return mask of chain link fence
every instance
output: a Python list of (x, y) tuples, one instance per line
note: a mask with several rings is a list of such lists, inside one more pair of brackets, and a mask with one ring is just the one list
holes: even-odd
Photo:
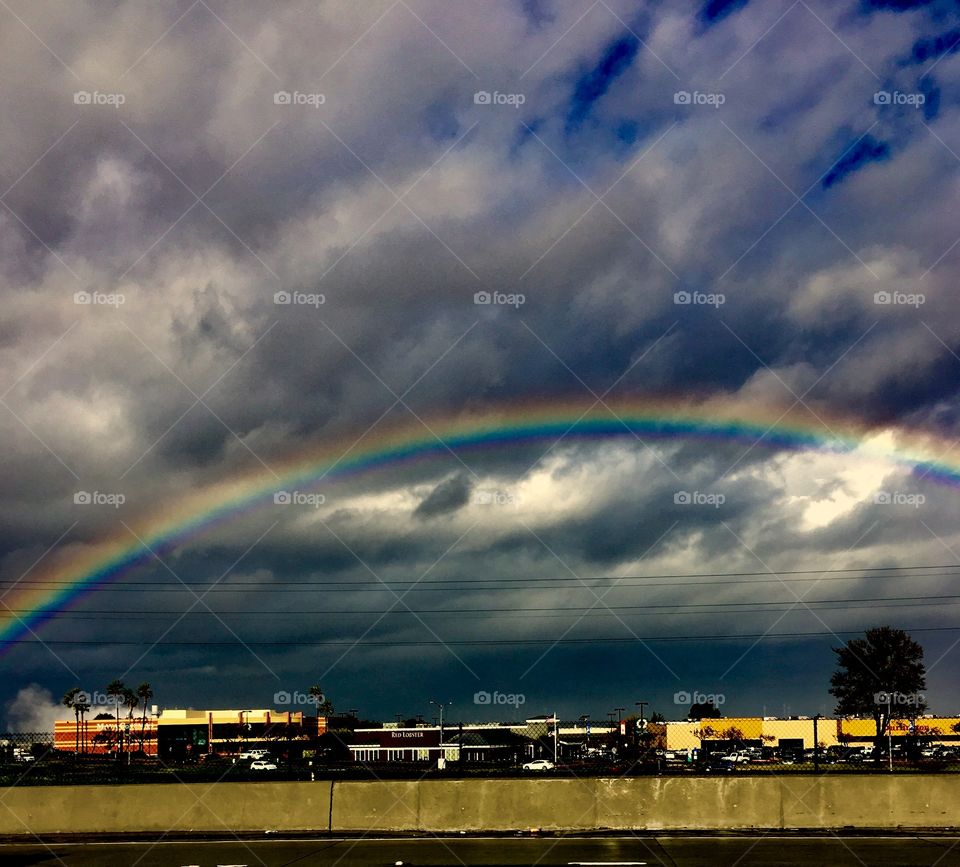
[(647, 724), (639, 736), (648, 742), (659, 764), (667, 770), (700, 770), (706, 773), (728, 773), (768, 770), (787, 771), (804, 770), (827, 771), (960, 771), (960, 718), (931, 718), (879, 720), (867, 719), (810, 717), (782, 718), (755, 717), (750, 718), (716, 718)]
[(421, 778), (434, 775), (471, 777), (543, 774), (555, 776), (698, 775), (775, 773), (960, 772), (960, 718), (923, 717), (882, 721), (880, 737), (874, 719), (744, 717), (652, 722), (630, 718), (604, 725), (539, 718), (495, 731), (456, 724), (445, 733), (448, 759), (441, 770), (433, 761), (411, 761), (403, 751), (381, 750), (375, 758), (350, 759), (349, 732), (340, 750), (323, 749), (319, 740), (300, 751), (267, 750), (266, 763), (251, 761), (248, 755), (215, 752), (177, 760), (135, 752), (79, 754), (58, 742), (56, 750), (50, 732), (0, 733), (0, 785), (61, 785), (215, 781)]

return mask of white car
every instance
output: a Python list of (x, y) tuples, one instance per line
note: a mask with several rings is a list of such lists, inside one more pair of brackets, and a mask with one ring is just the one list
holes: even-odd
[(259, 759), (252, 762), (250, 766), (251, 770), (273, 771), (278, 769), (278, 765), (273, 760), (265, 759)]
[(239, 758), (242, 760), (257, 760), (267, 758), (269, 755), (268, 751), (264, 749), (253, 749), (240, 753)]
[(750, 761), (750, 756), (743, 752), (734, 752), (720, 757), (721, 761), (736, 763), (745, 763)]
[(524, 770), (541, 771), (551, 770), (555, 768), (554, 762), (544, 759), (537, 759), (523, 764), (522, 767)]

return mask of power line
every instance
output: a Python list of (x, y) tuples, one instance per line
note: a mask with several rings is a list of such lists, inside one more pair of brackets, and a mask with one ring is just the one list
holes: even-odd
[[(798, 601), (786, 599), (761, 602), (721, 602), (614, 605), (551, 606), (512, 607), (409, 609), (399, 609), (383, 612), (383, 616), (400, 615), (420, 615), (505, 614), (524, 617), (549, 611), (549, 616), (564, 616), (577, 613), (603, 615), (607, 612), (634, 611), (640, 615), (661, 616), (665, 613), (710, 614), (732, 614), (757, 613), (788, 611), (798, 607)], [(364, 609), (230, 610), (217, 609), (213, 612), (205, 610), (183, 612), (175, 609), (149, 611), (112, 609), (90, 609), (61, 612), (56, 618), (83, 619), (100, 619), (105, 616), (114, 616), (126, 619), (151, 616), (181, 615), (186, 616), (284, 616), (297, 617), (318, 615), (357, 616), (380, 614), (376, 609)], [(909, 607), (930, 605), (957, 604), (960, 599), (960, 594), (945, 595), (803, 600), (803, 606), (817, 606), (824, 610), (857, 610), (863, 608), (890, 607)], [(12, 614), (30, 614), (30, 609), (6, 609)], [(732, 608), (736, 610), (715, 610), (720, 608)], [(705, 609), (692, 612), (686, 609)], [(907, 603), (891, 605), (885, 603)]]
[[(280, 641), (244, 641), (242, 646), (253, 647), (284, 648), (359, 646), (367, 647), (476, 646), (565, 645), (653, 642), (712, 641), (732, 641), (756, 639), (833, 637), (841, 635), (859, 634), (862, 629), (813, 632), (769, 633), (745, 633), (730, 635), (686, 635), (638, 637), (616, 637), (520, 639), (469, 639), (398, 641), (313, 640), (309, 639)], [(84, 646), (214, 647), (237, 647), (238, 643), (227, 641), (165, 641), (157, 643), (147, 640), (133, 641), (106, 639), (86, 640), (44, 639), (29, 637), (12, 640), (11, 644), (30, 644)], [(906, 628), (909, 633), (946, 632), (960, 631), (960, 626)]]
[[(314, 592), (304, 588), (321, 587), (333, 592), (386, 592), (409, 585), (409, 592), (434, 592), (456, 590), (488, 590), (501, 588), (485, 586), (512, 583), (527, 585), (516, 588), (503, 588), (506, 592), (534, 589), (567, 589), (570, 582), (592, 587), (591, 582), (615, 582), (622, 587), (668, 587), (721, 586), (793, 582), (819, 583), (826, 575), (836, 575), (830, 581), (892, 580), (910, 578), (960, 577), (958, 572), (933, 572), (926, 574), (891, 574), (896, 571), (938, 570), (960, 568), (960, 564), (946, 564), (937, 566), (908, 566), (855, 569), (791, 570), (771, 573), (764, 572), (669, 574), (589, 577), (563, 576), (510, 578), (482, 577), (478, 578), (395, 579), (360, 581), (228, 581), (212, 586), (200, 581), (152, 581), (110, 582), (94, 588), (97, 592), (187, 592), (198, 588), (213, 592), (264, 593), (291, 593)], [(0, 586), (57, 588), (74, 587), (74, 582), (38, 579), (0, 581)], [(677, 584), (677, 578), (751, 578), (755, 580), (690, 581)], [(816, 579), (783, 578), (791, 575), (816, 575)], [(655, 582), (648, 579), (673, 579), (665, 582)], [(422, 586), (432, 584), (446, 585), (441, 587)], [(853, 576), (845, 573), (864, 573)], [(563, 582), (559, 584), (549, 584), (545, 582)]]

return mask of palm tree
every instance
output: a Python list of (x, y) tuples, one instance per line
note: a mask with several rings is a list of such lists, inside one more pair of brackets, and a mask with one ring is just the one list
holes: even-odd
[(319, 719), (321, 713), (328, 714), (333, 713), (333, 705), (329, 700), (324, 697), (322, 686), (318, 684), (314, 684), (309, 688), (308, 693), (314, 700), (316, 708), (316, 714)]
[(319, 721), (321, 714), (328, 715), (333, 712), (333, 706), (329, 699), (325, 698), (322, 686), (319, 684), (315, 684), (309, 687), (308, 692), (309, 696), (313, 699), (316, 709), (316, 721), (315, 736), (319, 737), (320, 732), (319, 727)]
[(61, 700), (64, 706), (73, 710), (75, 714), (76, 725), (75, 734), (75, 754), (79, 752), (79, 700), (81, 692), (80, 687), (73, 687), (66, 692)]
[(122, 746), (122, 741), (119, 737), (120, 728), (119, 719), (119, 710), (120, 706), (123, 701), (125, 686), (122, 680), (116, 679), (107, 684), (106, 695), (114, 699), (116, 719), (116, 730), (118, 737), (118, 759)]
[(91, 710), (91, 706), (87, 699), (87, 693), (81, 693), (75, 702), (74, 707), (77, 712), (80, 725), (83, 731), (82, 745), (82, 749), (85, 754), (86, 751), (86, 732), (85, 715)]
[(141, 724), (140, 747), (140, 752), (144, 751), (145, 730), (147, 709), (147, 702), (155, 696), (151, 686), (148, 682), (143, 682), (138, 687), (136, 692), (138, 697), (143, 704)]
[(125, 726), (125, 733), (128, 733), (127, 742), (127, 752), (131, 752), (132, 737), (128, 734), (132, 727), (132, 723), (134, 711), (139, 706), (139, 698), (137, 692), (131, 688), (125, 687), (123, 691), (122, 701), (128, 712), (128, 721)]

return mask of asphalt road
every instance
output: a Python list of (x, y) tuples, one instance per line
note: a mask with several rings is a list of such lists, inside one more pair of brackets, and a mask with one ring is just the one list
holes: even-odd
[(960, 837), (807, 837), (760, 835), (753, 837), (661, 836), (584, 838), (313, 839), (233, 841), (14, 844), (0, 845), (0, 863), (6, 867), (27, 867), (31, 865), (59, 865), (63, 867), (245, 867), (313, 867), (320, 865), (347, 867), (394, 865), (500, 865), (541, 865), (545, 867), (583, 865), (645, 865), (649, 867), (770, 867), (785, 865), (844, 867), (946, 867), (960, 864)]

